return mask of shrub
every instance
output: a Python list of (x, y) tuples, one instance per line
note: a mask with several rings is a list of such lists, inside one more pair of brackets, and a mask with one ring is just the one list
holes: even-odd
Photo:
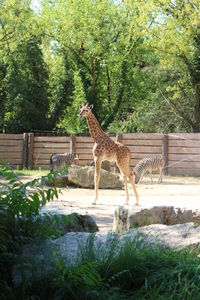
[[(0, 277), (0, 289), (2, 294), (0, 298), (3, 299), (7, 299), (10, 291), (11, 279), (11, 267), (15, 258), (16, 254), (19, 250), (21, 245), (34, 236), (35, 230), (35, 224), (40, 211), (47, 201), (51, 201), (54, 197), (58, 197), (58, 193), (56, 188), (52, 188), (48, 189), (44, 188), (44, 184), (47, 178), (43, 177), (40, 179), (35, 179), (26, 183), (21, 182), (14, 172), (5, 166), (0, 165), (0, 174), (5, 182), (1, 184), (0, 191), (0, 270), (1, 268)], [(57, 173), (47, 175), (48, 180), (55, 179)], [(39, 230), (37, 230), (38, 234)]]

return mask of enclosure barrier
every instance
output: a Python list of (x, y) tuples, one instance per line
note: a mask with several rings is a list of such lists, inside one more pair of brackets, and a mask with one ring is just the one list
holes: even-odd
[[(37, 136), (32, 133), (25, 133), (23, 134), (0, 134), (0, 163), (7, 163), (15, 168), (42, 169), (49, 169), (49, 158), (54, 153), (59, 153), (72, 152), (79, 155), (78, 165), (89, 165), (93, 159), (92, 150), (94, 144), (90, 136), (84, 135), (54, 136)], [(111, 136), (112, 139), (128, 146), (131, 151), (131, 167), (133, 167), (143, 158), (163, 154), (165, 162), (164, 174), (200, 176), (200, 133), (172, 133), (168, 134), (148, 133), (124, 133)]]

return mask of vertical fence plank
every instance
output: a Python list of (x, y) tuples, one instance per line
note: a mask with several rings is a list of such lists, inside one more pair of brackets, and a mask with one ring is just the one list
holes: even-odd
[(121, 133), (117, 133), (116, 136), (116, 141), (121, 143), (122, 141), (123, 135)]
[(34, 144), (34, 133), (28, 133), (28, 161), (27, 165), (28, 169), (33, 169), (33, 160)]
[(28, 133), (24, 133), (23, 136), (23, 143), (22, 158), (22, 164), (23, 168), (28, 168)]
[(76, 136), (72, 134), (70, 136), (70, 153), (74, 154), (75, 156), (76, 152)]
[(162, 153), (164, 160), (164, 175), (168, 175), (168, 134), (164, 134), (163, 136), (162, 145)]

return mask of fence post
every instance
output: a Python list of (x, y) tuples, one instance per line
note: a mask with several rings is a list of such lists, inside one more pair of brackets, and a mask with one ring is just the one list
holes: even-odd
[(120, 142), (121, 144), (122, 138), (122, 134), (121, 133), (117, 133), (116, 136), (116, 142)]
[(28, 133), (24, 133), (23, 136), (23, 147), (22, 160), (22, 164), (23, 168), (27, 168), (28, 166)]
[(70, 154), (71, 152), (74, 156), (76, 152), (76, 136), (72, 134), (70, 136)]
[(168, 175), (168, 134), (164, 134), (163, 136), (162, 145), (162, 153), (164, 160), (164, 175)]
[(34, 133), (28, 133), (28, 157), (27, 168), (29, 169), (33, 169), (33, 165), (34, 163), (33, 159), (34, 147)]

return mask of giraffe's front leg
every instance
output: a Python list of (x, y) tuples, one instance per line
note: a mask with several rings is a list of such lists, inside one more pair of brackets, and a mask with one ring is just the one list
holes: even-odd
[(98, 192), (99, 184), (100, 176), (101, 164), (101, 160), (96, 157), (94, 158), (95, 164), (95, 173), (94, 177), (95, 193), (95, 199), (93, 203), (95, 205), (96, 205), (98, 198)]
[(161, 183), (162, 183), (162, 178), (163, 172), (162, 168), (159, 168), (160, 174), (159, 172), (159, 177), (158, 184)]
[(132, 173), (129, 178), (130, 181), (134, 191), (136, 199), (136, 203), (134, 204), (139, 205), (139, 199), (136, 188), (134, 180)]
[(125, 205), (128, 205), (129, 200), (129, 196), (127, 182), (127, 176), (125, 175), (123, 176), (125, 188), (126, 194), (126, 200)]

